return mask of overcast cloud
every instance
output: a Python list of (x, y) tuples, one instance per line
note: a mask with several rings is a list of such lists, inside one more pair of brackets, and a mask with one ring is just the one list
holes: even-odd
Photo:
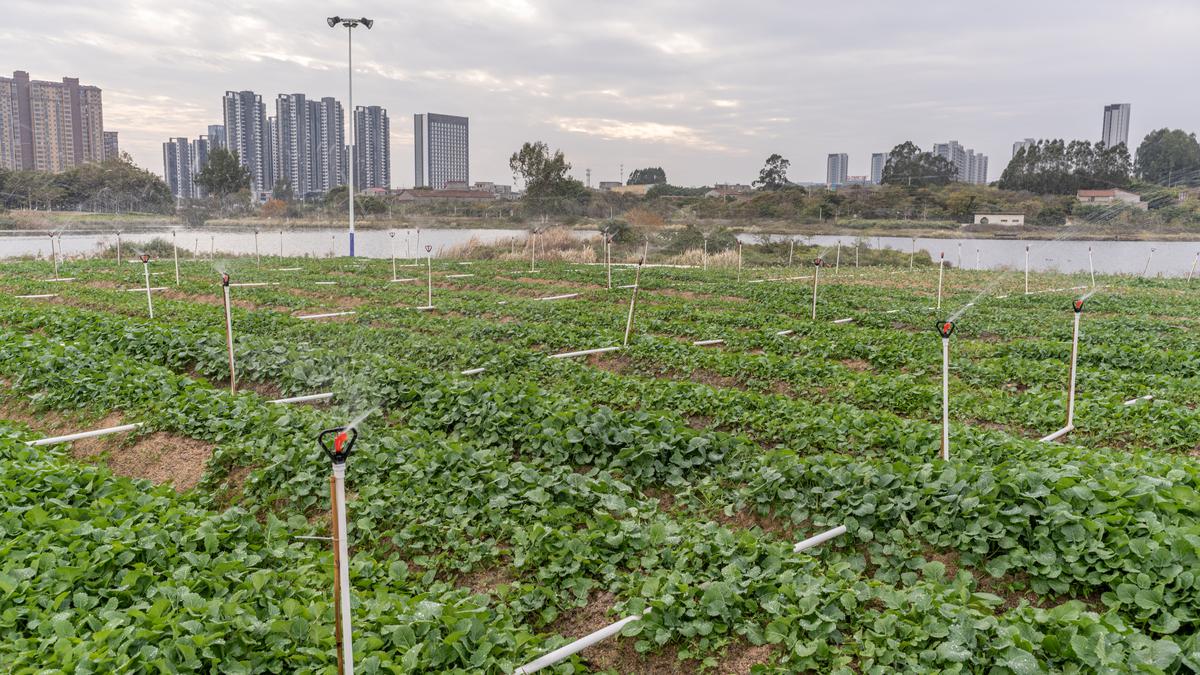
[(593, 183), (617, 178), (619, 169), (661, 164), (674, 184), (749, 182), (772, 151), (792, 160), (792, 180), (823, 180), (826, 153), (849, 152), (851, 174), (868, 174), (870, 154), (910, 139), (922, 147), (953, 138), (990, 156), (990, 180), (998, 177), (1010, 157), (1012, 142), (1025, 136), (1099, 139), (1103, 104), (1132, 102), (1131, 145), (1158, 126), (1200, 129), (1200, 90), (1195, 86), (1200, 2), (835, 2), (639, 0), (631, 3), (521, 0), (394, 2), (266, 2), (46, 1), (5, 0), (0, 32), (0, 73), (26, 69), (37, 80), (75, 76), (104, 90), (105, 128), (119, 131), (122, 146), (141, 165), (161, 174), (161, 142), (172, 136), (195, 137), (220, 120), (223, 91), (250, 89), (262, 94), (272, 115), (276, 93), (346, 97), (346, 29), (330, 30), (323, 21), (329, 13), (374, 17), (375, 30), (355, 32), (355, 103), (386, 106), (392, 120), (393, 186), (412, 185), (412, 112), (437, 112), (471, 117), (471, 179), (511, 183), (506, 159), (523, 141), (539, 139), (564, 150), (579, 179), (590, 166)]

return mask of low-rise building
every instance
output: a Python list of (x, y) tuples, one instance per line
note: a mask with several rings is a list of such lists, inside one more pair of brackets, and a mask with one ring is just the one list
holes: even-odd
[(424, 188), (420, 189), (409, 189), (399, 190), (392, 193), (392, 199), (401, 202), (428, 202), (443, 201), (476, 202), (491, 201), (497, 199), (493, 193), (477, 190), (434, 190)]
[(655, 186), (652, 184), (641, 184), (637, 185), (621, 185), (613, 187), (609, 191), (614, 193), (623, 194), (630, 194), (643, 196), (647, 194), (650, 189)]
[(1145, 210), (1149, 206), (1141, 201), (1141, 197), (1137, 194), (1129, 191), (1117, 188), (1108, 189), (1082, 189), (1077, 191), (1077, 199), (1083, 204), (1109, 204), (1120, 203)]
[(974, 215), (973, 224), (978, 225), (1025, 226), (1025, 215), (1021, 213), (978, 213)]
[(602, 191), (610, 191), (615, 188), (620, 187), (624, 185), (621, 181), (600, 181), (598, 185), (598, 189)]

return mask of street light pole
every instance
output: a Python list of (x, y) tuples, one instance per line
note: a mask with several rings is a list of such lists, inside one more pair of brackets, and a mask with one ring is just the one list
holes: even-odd
[(356, 150), (355, 127), (355, 113), (353, 103), (353, 84), (352, 39), (353, 28), (361, 24), (368, 29), (372, 28), (374, 21), (364, 17), (356, 19), (335, 16), (327, 18), (327, 24), (332, 28), (336, 28), (339, 24), (347, 28), (348, 44), (348, 88), (349, 140), (350, 149), (349, 166), (348, 198), (349, 210), (349, 257), (355, 257), (355, 217), (354, 202)]

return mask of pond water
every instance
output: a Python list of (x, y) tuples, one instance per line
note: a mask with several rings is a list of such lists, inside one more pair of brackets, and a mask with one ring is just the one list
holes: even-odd
[[(873, 248), (911, 252), (915, 246), (916, 253), (934, 259), (943, 252), (948, 263), (966, 269), (1024, 269), (1026, 245), (1029, 246), (1030, 270), (1070, 273), (1089, 272), (1089, 248), (1095, 269), (1098, 274), (1142, 274), (1145, 269), (1148, 276), (1186, 276), (1200, 253), (1200, 242), (1176, 241), (1108, 241), (992, 239), (954, 238), (862, 237), (860, 241)], [(842, 264), (853, 263), (853, 248), (858, 237), (829, 235), (803, 236), (774, 235), (773, 239), (790, 239), (827, 248), (825, 255), (827, 261), (835, 255), (838, 242), (842, 245)], [(744, 234), (738, 238), (748, 244), (760, 241), (760, 235)]]

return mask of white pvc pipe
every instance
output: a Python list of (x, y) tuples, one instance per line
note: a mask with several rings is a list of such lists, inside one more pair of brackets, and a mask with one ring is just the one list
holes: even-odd
[(628, 346), (630, 334), (632, 329), (637, 295), (639, 290), (641, 266), (639, 265), (635, 274), (635, 282), (633, 285), (633, 291), (628, 312), (627, 323), (623, 342), (623, 346)]
[(285, 268), (274, 268), (273, 271), (291, 272), (296, 271), (300, 271), (303, 269), (299, 267), (289, 267)]
[(1153, 394), (1148, 394), (1143, 396), (1124, 401), (1123, 405), (1128, 406), (1135, 404), (1141, 401), (1151, 401), (1155, 398)]
[(623, 285), (616, 287), (619, 289), (630, 289), (637, 288), (637, 284), (629, 284), (627, 285)]
[(453, 274), (449, 275), (445, 275), (446, 280), (447, 279), (468, 278), (476, 276), (474, 274)]
[(268, 401), (273, 404), (282, 404), (299, 403), (322, 400), (328, 400), (332, 398), (333, 394), (332, 392), (324, 393), (298, 396), (279, 399)]
[(1042, 442), (1048, 442), (1053, 441), (1065, 435), (1073, 430), (1073, 427), (1069, 426), (1058, 430), (1051, 434), (1039, 439)]
[(154, 319), (154, 313), (150, 281), (150, 275), (148, 267), (148, 262), (143, 262), (145, 281), (145, 290), (148, 304), (149, 318)]
[(1029, 255), (1030, 249), (1029, 245), (1025, 245), (1025, 294), (1028, 295), (1029, 293)]
[(158, 291), (167, 290), (167, 287), (153, 287), (148, 289), (146, 288), (134, 288), (122, 289), (123, 291), (128, 292), (146, 292), (147, 290), (152, 291)]
[(333, 281), (317, 281), (313, 283), (316, 285), (335, 285), (339, 282)]
[(943, 461), (948, 461), (950, 456), (949, 433), (948, 381), (949, 375), (949, 337), (942, 337), (942, 344), (943, 359), (942, 378), (942, 457)]
[(58, 297), (58, 294), (34, 294), (32, 295), (18, 295), (12, 297), (22, 299), (44, 299), (49, 298)]
[(336, 312), (310, 315), (303, 315), (297, 316), (294, 318), (301, 320), (307, 320), (327, 318), (344, 316), (357, 314), (357, 311), (344, 311), (340, 312)]
[(793, 548), (793, 553), (798, 553), (821, 544), (845, 533), (847, 529), (843, 524), (834, 528), (811, 537), (795, 544)]
[[(77, 280), (73, 277), (72, 277), (70, 278), (55, 278), (46, 280), (49, 282), (68, 282)], [(134, 290), (140, 290), (139, 288)]]
[(392, 282), (407, 282), (418, 281), (419, 278), (412, 277), (410, 278), (397, 278), (392, 280)]
[(1187, 281), (1190, 282), (1197, 268), (1197, 265), (1200, 264), (1200, 253), (1197, 254), (1191, 267), (1188, 274)]
[(604, 353), (618, 350), (622, 347), (616, 346), (605, 347), (566, 352), (549, 355), (548, 358), (557, 359), (569, 358), (593, 354)]
[(792, 329), (785, 329), (776, 332), (775, 335), (780, 336), (784, 336), (792, 334), (795, 331)]
[(27, 443), (32, 446), (43, 446), (69, 442), (116, 433), (131, 431), (135, 430), (143, 426), (143, 423), (134, 423), (118, 426), (54, 437), (42, 438)]
[(338, 527), (337, 547), (339, 551), (339, 565), (338, 570), (340, 590), (340, 607), (343, 653), (343, 662), (348, 674), (353, 674), (353, 660), (351, 610), (351, 588), (349, 576), (349, 563), (347, 522), (345, 502), (345, 463), (333, 463), (333, 473), (336, 504), (334, 506)]
[(939, 272), (938, 281), (937, 302), (936, 309), (940, 310), (942, 304), (944, 271), (944, 252), (941, 252), (941, 255), (939, 259)]
[(813, 277), (812, 305), (811, 310), (811, 317), (815, 322), (816, 316), (817, 294), (819, 278), (820, 264), (816, 265)]
[(691, 343), (695, 346), (707, 346), (720, 344), (724, 344), (725, 341), (722, 339), (710, 339), (706, 340), (693, 341), (695, 342)]
[(270, 286), (279, 285), (279, 282), (244, 282), (240, 283), (231, 283), (230, 286), (233, 287), (263, 287)]
[(231, 307), (230, 292), (228, 284), (224, 284), (223, 289), (225, 320), (227, 336), (227, 348), (230, 372), (230, 390), (231, 394), (236, 394), (236, 377), (234, 351), (232, 330)]
[(570, 293), (566, 294), (552, 296), (549, 296), (537, 298), (537, 300), (542, 301), (550, 301), (557, 300), (574, 298), (579, 296), (579, 293)]
[(433, 307), (432, 298), (432, 278), (431, 255), (428, 251), (427, 254), (427, 307)]
[(1091, 282), (1091, 286), (1095, 288), (1095, 276), (1093, 258), (1093, 249), (1089, 245), (1088, 249), (1089, 267)]
[(487, 369), (483, 367), (480, 367), (461, 371), (460, 375), (473, 375), (478, 374), (483, 372)]
[(649, 614), (651, 610), (647, 610), (643, 613), (626, 617), (528, 663), (519, 667), (513, 671), (513, 675), (528, 675), (558, 663), (586, 648), (621, 632), (625, 626), (644, 617)]
[(835, 263), (835, 274), (840, 271), (840, 259), (841, 241), (838, 239), (837, 244)]
[(841, 319), (835, 320), (831, 323), (838, 324), (843, 324), (852, 322), (855, 319), (851, 318), (845, 318)]
[(1074, 404), (1076, 384), (1077, 363), (1079, 332), (1081, 312), (1074, 312), (1074, 324), (1070, 368), (1069, 385), (1066, 427), (1073, 427)]

